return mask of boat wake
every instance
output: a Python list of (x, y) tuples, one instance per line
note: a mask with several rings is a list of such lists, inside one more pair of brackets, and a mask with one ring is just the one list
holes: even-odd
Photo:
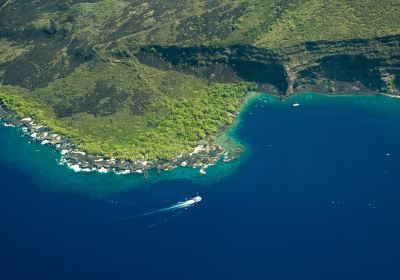
[(189, 208), (192, 207), (198, 203), (202, 201), (202, 197), (198, 195), (190, 199), (188, 199), (182, 202), (179, 202), (171, 206), (164, 208), (137, 215), (130, 216), (118, 218), (112, 220), (116, 220), (125, 221), (130, 220), (138, 218), (152, 215), (160, 213), (165, 213), (174, 212), (173, 214), (158, 222), (149, 226), (149, 228), (151, 228), (168, 221), (169, 220), (179, 215)]
[(202, 201), (202, 197), (198, 195), (195, 197), (187, 200), (183, 202), (179, 202), (169, 207), (164, 208), (141, 214), (133, 216), (125, 217), (121, 218), (121, 220), (127, 220), (145, 216), (153, 215), (154, 214), (166, 212), (170, 212), (182, 209), (186, 209), (193, 206), (198, 203)]

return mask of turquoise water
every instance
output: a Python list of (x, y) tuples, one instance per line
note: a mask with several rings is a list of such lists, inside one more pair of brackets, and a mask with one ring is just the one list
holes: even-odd
[[(29, 139), (14, 128), (0, 127), (0, 219), (2, 223), (0, 242), (1, 279), (180, 279), (189, 277), (193, 279), (399, 279), (400, 237), (400, 100), (381, 96), (351, 96), (331, 97), (314, 94), (299, 94), (284, 101), (265, 95), (253, 100), (242, 114), (233, 135), (246, 145), (247, 151), (243, 158), (231, 164), (220, 164), (208, 170), (207, 176), (199, 178), (197, 170), (180, 168), (172, 172), (156, 173), (145, 179), (140, 176), (125, 176), (77, 173), (57, 164), (59, 155), (49, 147), (28, 143)], [(170, 213), (161, 213), (128, 220), (124, 218), (171, 206), (189, 197), (193, 197), (198, 192), (203, 198), (202, 202), (186, 210)]]
[[(180, 167), (172, 171), (162, 172), (152, 171), (147, 178), (139, 174), (125, 175), (108, 174), (75, 172), (64, 165), (59, 164), (61, 156), (59, 152), (55, 151), (52, 147), (40, 145), (39, 143), (31, 143), (29, 137), (23, 136), (22, 132), (17, 128), (0, 126), (1, 144), (8, 147), (0, 150), (0, 158), (6, 164), (28, 174), (34, 179), (35, 187), (48, 191), (74, 193), (92, 197), (102, 197), (121, 192), (133, 190), (137, 188), (146, 188), (157, 182), (167, 180), (172, 180), (187, 179), (202, 185), (209, 185), (217, 182), (234, 171), (240, 163), (238, 160), (229, 164), (220, 163), (216, 166), (207, 168), (207, 176), (199, 176), (199, 169), (185, 168)], [(230, 130), (229, 135), (234, 138), (235, 132)]]

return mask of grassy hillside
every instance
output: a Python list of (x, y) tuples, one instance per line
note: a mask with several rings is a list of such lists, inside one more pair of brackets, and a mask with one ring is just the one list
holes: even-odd
[(353, 38), (369, 38), (399, 33), (399, 4), (398, 0), (384, 0), (380, 1), (366, 0), (249, 0), (218, 0), (204, 1), (184, 0), (175, 3), (167, 0), (112, 0), (84, 1), (80, 0), (48, 1), (25, 1), (13, 1), (1, 10), (1, 32), (5, 35), (13, 35), (19, 41), (27, 37), (38, 39), (39, 35), (57, 35), (75, 44), (90, 46), (101, 43), (114, 44), (123, 41), (138, 45), (153, 44), (182, 44), (186, 45), (242, 43), (276, 47), (294, 45), (305, 41), (326, 40), (339, 40)]
[(259, 46), (277, 49), (307, 42), (326, 40), (333, 40), (337, 41), (346, 39), (365, 38), (372, 38), (384, 35), (391, 35), (400, 33), (400, 3), (396, 0), (373, 1), (369, 0), (346, 0), (342, 1), (332, 0), (303, 0), (299, 1), (293, 1), (293, 5), (284, 11), (280, 18), (271, 25), (268, 31), (258, 37), (256, 43)]
[[(241, 0), (184, 0), (180, 1), (158, 0), (118, 0), (4, 1), (0, 5), (0, 63), (1, 99), (8, 97), (8, 104), (16, 110), (30, 108), (39, 115), (41, 120), (70, 137), (86, 151), (125, 158), (169, 158), (192, 149), (198, 144), (216, 137), (233, 121), (232, 114), (238, 111), (249, 82), (256, 83), (262, 89), (289, 94), (297, 90), (345, 91), (353, 89), (357, 91), (382, 91), (398, 94), (400, 77), (399, 35), (400, 31), (400, 2), (396, 0)], [(14, 106), (23, 102), (23, 107)]]

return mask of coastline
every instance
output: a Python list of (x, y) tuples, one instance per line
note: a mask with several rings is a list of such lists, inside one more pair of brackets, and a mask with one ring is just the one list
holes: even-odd
[(251, 91), (247, 93), (244, 103), (235, 117), (234, 123), (230, 126), (228, 130), (215, 139), (215, 143), (228, 149), (223, 156), (223, 162), (229, 162), (236, 159), (243, 154), (247, 152), (250, 147), (245, 143), (237, 136), (236, 132), (240, 127), (242, 123), (242, 119), (244, 115), (251, 108), (252, 104), (265, 94), (261, 92)]
[[(75, 172), (113, 173), (118, 175), (137, 174), (145, 177), (149, 176), (150, 171), (155, 170), (158, 172), (175, 170), (177, 167), (199, 169), (198, 175), (206, 175), (206, 169), (216, 164), (221, 160), (225, 163), (231, 162), (244, 152), (244, 148), (235, 137), (232, 137), (231, 131), (235, 129), (238, 121), (238, 117), (252, 99), (253, 93), (249, 93), (244, 99), (239, 111), (234, 115), (235, 119), (233, 123), (222, 130), (222, 132), (210, 140), (205, 141), (197, 146), (189, 153), (179, 155), (169, 160), (157, 160), (153, 161), (141, 160), (125, 160), (117, 158), (109, 158), (84, 152), (68, 138), (54, 132), (48, 127), (36, 122), (32, 116), (20, 117), (14, 112), (6, 107), (0, 100), (0, 122), (5, 126), (11, 126), (20, 128), (23, 134), (31, 138), (32, 142), (50, 146), (60, 153), (61, 157), (59, 164), (64, 165)], [(227, 141), (219, 141), (224, 138)]]
[[(234, 115), (235, 119), (233, 123), (223, 129), (221, 133), (214, 138), (197, 146), (189, 153), (185, 154), (181, 154), (169, 160), (145, 161), (147, 160), (124, 160), (116, 158), (108, 158), (84, 152), (80, 150), (73, 142), (59, 134), (54, 133), (47, 127), (36, 123), (34, 119), (30, 117), (22, 118), (19, 117), (0, 102), (0, 122), (5, 126), (12, 126), (20, 128), (23, 134), (31, 138), (33, 142), (53, 147), (61, 156), (59, 164), (64, 165), (75, 172), (79, 172), (84, 173), (93, 172), (102, 174), (109, 173), (120, 175), (136, 174), (144, 177), (148, 177), (151, 171), (161, 172), (164, 171), (171, 171), (179, 167), (186, 168), (198, 169), (198, 175), (202, 176), (207, 174), (207, 168), (215, 165), (220, 162), (225, 163), (229, 163), (237, 159), (248, 151), (249, 147), (236, 136), (236, 130), (241, 126), (241, 119), (246, 112), (250, 109), (254, 101), (261, 97), (267, 96), (274, 99), (279, 100), (279, 96), (267, 94), (259, 92), (248, 92), (239, 111)], [(291, 101), (296, 102), (301, 98), (309, 94), (327, 97), (362, 96), (383, 96), (393, 98), (400, 98), (400, 97), (386, 94), (373, 94), (369, 95), (347, 94), (335, 95), (307, 92), (301, 92), (281, 99), (282, 102)]]
[(378, 95), (382, 95), (387, 97), (396, 98), (400, 98), (400, 95), (396, 95), (390, 94), (381, 93)]

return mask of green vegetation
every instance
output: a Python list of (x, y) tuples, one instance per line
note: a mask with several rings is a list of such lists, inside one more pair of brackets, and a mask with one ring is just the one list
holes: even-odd
[(6, 86), (2, 86), (0, 89), (0, 99), (6, 107), (10, 109), (14, 112), (21, 118), (31, 117), (35, 119), (35, 121), (43, 125), (50, 127), (55, 133), (59, 133), (63, 135), (67, 135), (73, 138), (77, 136), (77, 134), (69, 128), (63, 127), (61, 123), (54, 118), (50, 117), (50, 112), (48, 108), (39, 102), (34, 99), (30, 98), (23, 90)]
[(141, 44), (152, 42), (167, 44), (184, 42), (186, 44), (197, 44), (200, 38), (211, 43), (216, 43), (222, 39), (226, 42), (255, 42), (259, 40), (273, 46), (296, 44), (304, 40), (312, 41), (321, 39), (336, 40), (351, 38), (366, 38), (389, 34), (395, 34), (399, 32), (399, 3), (395, 0), (372, 1), (368, 0), (293, 0), (205, 1), (187, 0), (172, 4), (167, 1), (138, 1), (135, 6), (128, 1), (118, 0), (104, 0), (88, 3), (84, 3), (77, 1), (66, 2), (59, 11), (43, 12), (30, 22), (31, 27), (41, 29), (65, 30), (72, 34), (70, 38), (96, 42), (107, 40), (107, 36), (113, 36), (135, 38)]
[(127, 159), (169, 159), (185, 152), (189, 152), (200, 143), (211, 140), (222, 132), (223, 128), (231, 124), (234, 119), (233, 114), (239, 110), (245, 96), (247, 85), (214, 85), (203, 89), (197, 90), (187, 97), (183, 96), (172, 98), (163, 95), (150, 104), (146, 114), (134, 115), (128, 106), (121, 106), (116, 113), (105, 116), (100, 116), (89, 113), (77, 113), (70, 117), (57, 118), (48, 105), (38, 102), (20, 91), (4, 87), (0, 91), (0, 98), (6, 106), (16, 112), (21, 118), (32, 117), (38, 122), (47, 126), (55, 132), (71, 138), (83, 150), (90, 153), (99, 154), (109, 157), (115, 157)]
[[(109, 156), (139, 159), (143, 157), (150, 159), (160, 158), (169, 159), (183, 152), (189, 152), (198, 144), (218, 133), (222, 127), (232, 123), (233, 119), (229, 113), (235, 112), (239, 107), (244, 94), (244, 90), (235, 86), (225, 86), (221, 85), (195, 92), (196, 97), (188, 99), (184, 98), (175, 99), (163, 98), (154, 103), (145, 116), (133, 116), (125, 111), (120, 112), (110, 117), (94, 117), (93, 115), (81, 114), (69, 119), (63, 120), (67, 125), (77, 129), (87, 136), (84, 140), (84, 148), (89, 152), (105, 154)], [(230, 108), (232, 112), (227, 111), (226, 107)]]
[[(175, 3), (164, 0), (137, 1), (118, 0), (100, 0), (87, 2), (79, 1), (60, 1), (58, 10), (54, 9), (50, 3), (41, 6), (42, 11), (33, 14), (30, 21), (16, 20), (15, 27), (22, 29), (28, 27), (35, 30), (45, 30), (51, 33), (61, 33), (71, 41), (86, 46), (97, 44), (123, 43), (131, 45), (161, 44), (165, 45), (182, 44), (186, 45), (243, 43), (276, 48), (291, 46), (307, 41), (330, 40), (339, 40), (355, 38), (371, 38), (384, 35), (399, 33), (400, 20), (398, 16), (400, 12), (400, 3), (396, 0), (384, 0), (380, 1), (364, 0), (238, 0), (231, 1), (225, 0), (204, 1), (186, 0)], [(14, 8), (16, 13), (23, 7), (14, 2), (8, 9)], [(34, 9), (37, 4), (33, 2), (30, 6)]]
[(29, 51), (29, 46), (27, 46), (19, 47), (14, 45), (9, 41), (5, 39), (0, 39), (0, 61), (4, 63), (5, 62), (11, 61), (28, 51)]
[[(397, 94), (400, 86), (400, 64), (398, 56), (400, 27), (400, 2), (396, 0), (186, 0), (179, 1), (159, 0), (66, 0), (58, 1), (45, 0), (41, 1), (11, 1), (0, 9), (0, 98), (21, 116), (33, 116), (40, 122), (69, 137), (84, 150), (112, 157), (132, 158), (167, 159), (188, 151), (200, 143), (217, 138), (233, 120), (232, 114), (236, 114), (243, 102), (249, 82), (257, 82), (265, 89), (289, 94), (297, 90), (321, 89), (334, 92), (337, 88), (384, 91)], [(143, 57), (143, 48), (154, 48), (154, 46), (173, 47), (163, 56), (156, 52)], [(379, 38), (394, 35), (388, 42), (382, 43)], [(363, 38), (364, 43), (348, 43)]]
[(328, 0), (302, 0), (294, 2), (293, 6), (284, 11), (283, 15), (277, 21), (273, 23), (268, 32), (260, 36), (256, 44), (263, 47), (278, 48), (286, 47), (305, 42), (309, 42), (325, 40), (339, 40), (361, 38), (372, 38), (384, 35), (400, 34), (400, 5), (398, 0), (384, 0), (380, 1), (362, 0), (346, 0), (342, 1)]

